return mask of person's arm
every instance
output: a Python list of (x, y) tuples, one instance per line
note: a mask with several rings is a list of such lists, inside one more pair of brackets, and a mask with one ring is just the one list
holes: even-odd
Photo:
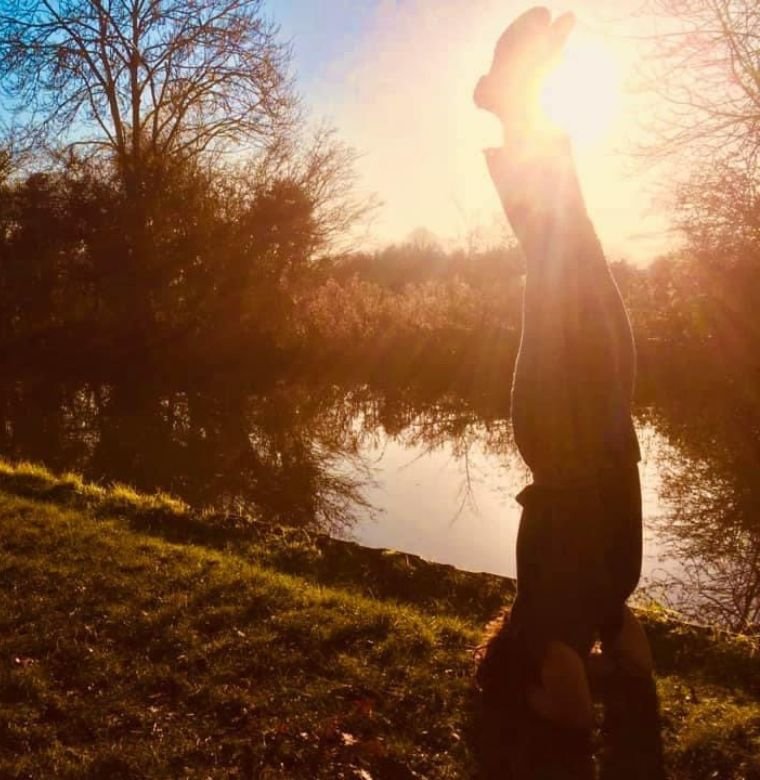
[(504, 147), (486, 152), (489, 171), (509, 220), (525, 254), (527, 266), (521, 343), (513, 381), (512, 416), (516, 442), (537, 483), (560, 484), (584, 481), (611, 460), (637, 460), (638, 451), (631, 421), (631, 399), (634, 377), (634, 353), (632, 336), (623, 303), (586, 210), (567, 140), (559, 137), (535, 139), (507, 135)]

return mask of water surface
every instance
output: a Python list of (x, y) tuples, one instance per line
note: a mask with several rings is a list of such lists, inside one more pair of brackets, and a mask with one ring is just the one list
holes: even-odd
[[(42, 462), (56, 470), (74, 470), (98, 482), (124, 482), (142, 490), (166, 489), (196, 506), (250, 514), (269, 521), (329, 532), (371, 546), (394, 548), (470, 570), (515, 575), (514, 548), (520, 509), (514, 497), (530, 478), (513, 445), (503, 396), (464, 398), (455, 393), (295, 379), (226, 379), (201, 386), (176, 382), (133, 385), (130, 381), (23, 378), (0, 381), (0, 451), (8, 457)], [(760, 524), (749, 508), (760, 505), (752, 445), (739, 446), (742, 428), (679, 417), (678, 410), (649, 405), (638, 413), (645, 523), (643, 587), (701, 619), (748, 630), (756, 626), (760, 609)], [(734, 438), (721, 448), (717, 432)]]

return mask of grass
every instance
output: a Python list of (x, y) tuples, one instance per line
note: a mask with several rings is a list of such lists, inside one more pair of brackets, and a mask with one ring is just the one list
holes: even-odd
[[(468, 778), (474, 769), (467, 739), (472, 707), (472, 653), (486, 619), (514, 592), (511, 582), (426, 563), (412, 556), (367, 550), (347, 543), (234, 518), (199, 514), (168, 496), (144, 496), (122, 486), (106, 489), (87, 484), (73, 474), (57, 477), (34, 465), (0, 464), (0, 778), (118, 777), (373, 778)], [(656, 652), (668, 761), (673, 778), (759, 778), (760, 772), (760, 663), (753, 642), (678, 622), (660, 609), (642, 612)]]

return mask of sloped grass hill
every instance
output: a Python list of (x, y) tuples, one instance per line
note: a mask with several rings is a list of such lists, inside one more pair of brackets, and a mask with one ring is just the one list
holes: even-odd
[[(468, 733), (472, 710), (472, 649), (479, 643), (485, 623), (515, 593), (512, 582), (498, 577), (466, 573), (398, 553), (365, 549), (353, 544), (237, 518), (198, 513), (165, 495), (144, 496), (120, 485), (108, 489), (86, 484), (76, 475), (55, 476), (34, 465), (0, 463), (0, 778), (162, 777), (217, 778), (468, 778), (474, 772)], [(656, 649), (668, 763), (674, 778), (760, 778), (760, 663), (752, 641), (680, 623), (660, 610), (642, 612)]]

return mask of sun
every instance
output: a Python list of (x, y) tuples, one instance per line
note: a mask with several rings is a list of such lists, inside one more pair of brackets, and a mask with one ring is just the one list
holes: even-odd
[(561, 61), (545, 81), (540, 96), (540, 105), (549, 121), (570, 135), (576, 145), (589, 146), (601, 140), (609, 130), (620, 108), (621, 88), (621, 76), (619, 63), (612, 50), (600, 40), (580, 37), (571, 39)]

